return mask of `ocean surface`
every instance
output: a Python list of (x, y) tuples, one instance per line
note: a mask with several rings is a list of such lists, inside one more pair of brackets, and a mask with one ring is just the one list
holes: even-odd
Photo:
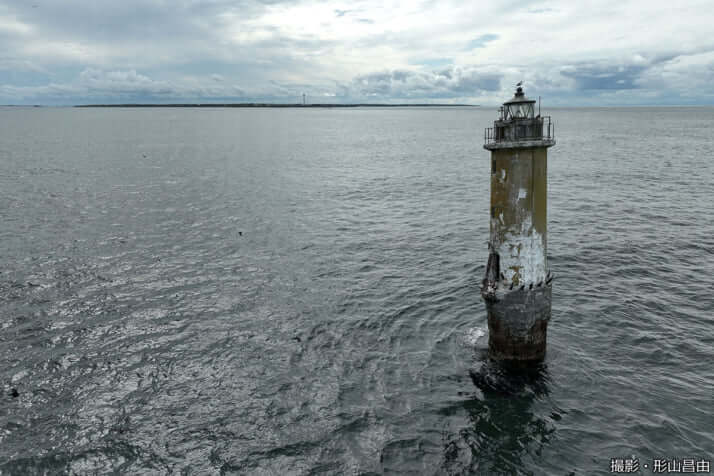
[(55, 474), (421, 474), (584, 475), (611, 474), (611, 458), (638, 459), (640, 474), (651, 474), (655, 459), (714, 460), (714, 108), (543, 109), (555, 121), (557, 145), (549, 150), (549, 264), (555, 275), (547, 360), (527, 376), (513, 376), (488, 361), (486, 311), (478, 291), (487, 259), (490, 164), (482, 133), (498, 115), (494, 108), (232, 109), (126, 109), (0, 108), (0, 475)]

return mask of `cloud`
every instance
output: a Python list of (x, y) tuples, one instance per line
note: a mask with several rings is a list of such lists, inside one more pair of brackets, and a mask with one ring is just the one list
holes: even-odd
[(497, 40), (499, 37), (498, 35), (489, 33), (490, 34), (484, 34), (470, 41), (467, 46), (468, 50), (483, 48), (490, 42)]
[(0, 58), (0, 71), (8, 71), (18, 73), (32, 72), (39, 73), (47, 73), (46, 69), (28, 60), (9, 57)]
[(617, 65), (589, 63), (585, 63), (574, 66), (566, 66), (561, 70), (561, 74), (574, 80), (576, 89), (581, 90), (617, 90), (634, 89), (638, 87), (636, 83), (642, 73), (647, 67), (643, 65)]
[(387, 99), (468, 98), (482, 93), (500, 90), (500, 75), (492, 72), (482, 72), (473, 68), (466, 68), (452, 67), (439, 71), (430, 72), (397, 70), (384, 72), (376, 72), (358, 76), (351, 81), (345, 88), (345, 95), (356, 98)]
[[(22, 86), (4, 85), (0, 86), (0, 98), (6, 99), (10, 98), (29, 99), (49, 104), (116, 103), (151, 102), (168, 102), (186, 100), (212, 100), (229, 98), (239, 99), (245, 96), (245, 91), (236, 85), (226, 84), (217, 78), (221, 75), (211, 75), (212, 83), (204, 78), (186, 77), (181, 80), (165, 81), (156, 80), (132, 70), (126, 71), (104, 71), (92, 68), (84, 69), (74, 80), (63, 83), (54, 83), (38, 86)], [(260, 93), (271, 95), (276, 93), (275, 88), (267, 88)]]
[(32, 27), (27, 24), (20, 21), (15, 17), (0, 17), (0, 34), (9, 35), (13, 35), (26, 36), (32, 32)]
[(90, 92), (100, 92), (107, 93), (111, 95), (131, 95), (135, 94), (154, 95), (159, 95), (170, 93), (171, 89), (166, 83), (153, 80), (146, 76), (139, 74), (135, 70), (127, 71), (110, 71), (106, 72), (90, 68), (80, 72), (78, 85), (84, 87)]
[(545, 7), (546, 8), (533, 8), (528, 10), (529, 13), (534, 14), (550, 13), (555, 11), (554, 9)]
[(714, 100), (714, 50), (691, 54), (676, 56), (657, 63), (645, 70), (638, 79), (638, 84), (643, 90), (654, 93), (661, 99), (674, 103), (693, 103), (712, 104)]
[(565, 0), (474, 4), (463, 0), (430, 1), (405, 3), (398, 0), (190, 0), (123, 0), (119, 2), (98, 2), (94, 0), (6, 0), (0, 3), (0, 95), (4, 103), (46, 102), (64, 103), (138, 99), (160, 102), (185, 98), (290, 101), (304, 93), (337, 100), (422, 101), (455, 101), (496, 105), (511, 96), (514, 83), (525, 79), (528, 95), (547, 95), (551, 103), (583, 104), (639, 101), (647, 104), (698, 100), (714, 102), (711, 21), (694, 0), (684, 0), (678, 4), (676, 23), (671, 20), (671, 6), (665, 2), (604, 0), (599, 9), (585, 9)]

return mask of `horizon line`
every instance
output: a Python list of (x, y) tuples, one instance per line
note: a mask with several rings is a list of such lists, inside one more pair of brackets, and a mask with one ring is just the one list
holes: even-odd
[[(458, 107), (485, 108), (498, 107), (502, 104), (467, 104), (459, 103), (455, 104), (449, 103), (314, 103), (310, 104), (294, 103), (264, 103), (260, 102), (244, 103), (218, 103), (116, 103), (56, 104), (0, 104), (0, 107), (51, 108), (77, 108), (122, 107), (129, 108), (152, 107), (205, 107), (228, 108), (342, 108), (369, 107)], [(555, 109), (598, 108), (636, 108), (659, 107), (714, 107), (714, 104), (616, 104), (594, 105), (553, 105), (548, 108)]]

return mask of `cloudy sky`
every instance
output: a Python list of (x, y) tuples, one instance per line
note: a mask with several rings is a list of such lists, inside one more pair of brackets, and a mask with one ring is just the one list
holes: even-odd
[(707, 1), (545, 1), (357, 0), (353, 1), (289, 0), (0, 0), (0, 104), (76, 104), (85, 103), (233, 101), (299, 102), (304, 92), (310, 102), (464, 103), (494, 105), (511, 96), (514, 83), (524, 79), (529, 96), (542, 96), (549, 105), (714, 104), (714, 3)]

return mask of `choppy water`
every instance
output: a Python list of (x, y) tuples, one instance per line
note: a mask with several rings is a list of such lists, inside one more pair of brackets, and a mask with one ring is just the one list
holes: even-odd
[(573, 109), (548, 111), (557, 123), (557, 146), (549, 150), (549, 255), (555, 279), (547, 361), (534, 375), (517, 379), (486, 363), (487, 325), (479, 288), (487, 258), (489, 162), (481, 137), (496, 115), (492, 109), (337, 109), (333, 110), (147, 109), (3, 109), (0, 117), (0, 474), (106, 473), (161, 474), (610, 474), (610, 458), (636, 456), (641, 467), (656, 458), (714, 458), (714, 209), (714, 108)]

